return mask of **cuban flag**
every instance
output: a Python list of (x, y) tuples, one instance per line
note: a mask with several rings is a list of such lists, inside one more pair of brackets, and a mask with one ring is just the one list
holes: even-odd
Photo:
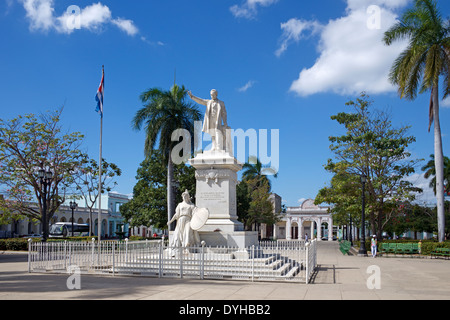
[(104, 69), (102, 72), (102, 79), (96, 95), (95, 98), (97, 102), (96, 112), (103, 116), (103, 110), (104, 92)]

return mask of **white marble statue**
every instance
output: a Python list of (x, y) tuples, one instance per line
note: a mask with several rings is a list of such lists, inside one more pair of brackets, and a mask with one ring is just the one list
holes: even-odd
[(186, 248), (190, 246), (200, 245), (200, 238), (198, 232), (192, 229), (190, 224), (194, 212), (195, 206), (191, 201), (190, 196), (187, 190), (182, 194), (183, 201), (177, 206), (175, 214), (171, 220), (167, 224), (169, 225), (177, 220), (176, 228), (170, 241), (170, 247), (181, 247)]
[(195, 96), (189, 91), (188, 93), (191, 99), (196, 102), (202, 105), (206, 106), (206, 110), (203, 125), (203, 132), (210, 134), (212, 139), (212, 151), (229, 151), (230, 147), (229, 131), (230, 127), (228, 127), (227, 120), (227, 113), (224, 102), (218, 99), (218, 91), (214, 89), (210, 91), (211, 99), (202, 99)]

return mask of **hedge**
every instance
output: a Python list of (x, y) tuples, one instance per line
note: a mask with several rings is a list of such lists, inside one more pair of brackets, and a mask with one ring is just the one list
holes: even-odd
[[(12, 238), (10, 239), (0, 239), (0, 251), (28, 251), (28, 238)], [(92, 241), (92, 238), (98, 239), (96, 238), (98, 237), (73, 237), (75, 238), (59, 239), (48, 239), (48, 242), (79, 241)], [(39, 238), (32, 238), (33, 243), (34, 242), (39, 242), (42, 240)]]
[[(0, 251), (28, 251), (28, 239), (26, 238), (16, 238), (12, 239), (0, 239)], [(38, 242), (41, 240), (39, 239), (32, 239), (33, 241)]]
[[(437, 248), (450, 248), (450, 241), (446, 241), (442, 243), (440, 243), (434, 240), (422, 240), (422, 245), (421, 254), (424, 255), (429, 255)], [(417, 243), (421, 240), (386, 240), (382, 241), (378, 241), (378, 251), (380, 251), (381, 245), (381, 243)], [(365, 245), (368, 252), (370, 253), (371, 248), (371, 244), (370, 240), (366, 240), (366, 245)], [(354, 247), (359, 248), (360, 246), (360, 241), (354, 241)]]

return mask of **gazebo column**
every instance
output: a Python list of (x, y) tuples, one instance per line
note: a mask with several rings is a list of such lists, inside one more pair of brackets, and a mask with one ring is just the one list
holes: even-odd
[(301, 216), (298, 221), (299, 235), (298, 239), (301, 240), (305, 239), (304, 238), (304, 234), (303, 219)]
[(291, 217), (288, 217), (286, 224), (286, 238), (287, 240), (291, 240), (292, 238), (292, 229), (291, 231), (292, 226), (291, 221)]
[(322, 218), (319, 218), (318, 221), (317, 225), (318, 223), (317, 229), (318, 227), (317, 236), (318, 241), (321, 241), (322, 235)]
[(333, 220), (331, 216), (331, 214), (328, 220), (328, 226), (329, 230), (328, 235), (328, 241), (333, 241)]

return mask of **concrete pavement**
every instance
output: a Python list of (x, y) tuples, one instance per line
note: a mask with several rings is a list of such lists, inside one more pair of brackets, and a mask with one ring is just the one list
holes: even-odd
[(337, 242), (318, 242), (318, 267), (311, 284), (289, 283), (222, 281), (115, 276), (81, 275), (80, 282), (81, 290), (68, 290), (67, 285), (68, 275), (46, 274), (27, 274), (26, 253), (18, 254), (0, 253), (0, 300), (53, 300), (57, 299), (96, 300), (104, 299), (137, 300), (259, 300), (353, 300), (358, 299), (383, 300), (450, 299), (450, 260), (391, 257), (383, 258), (344, 256), (339, 252)]

